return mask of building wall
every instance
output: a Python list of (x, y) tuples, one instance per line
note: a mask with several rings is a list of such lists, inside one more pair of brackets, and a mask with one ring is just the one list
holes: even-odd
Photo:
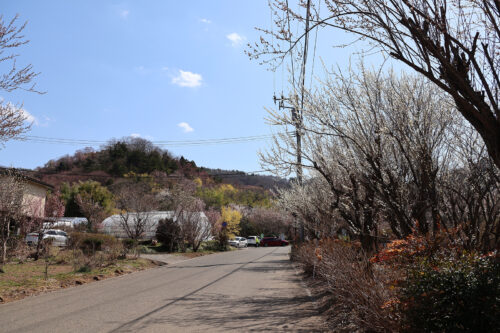
[(45, 213), (45, 208), (46, 194), (47, 192), (46, 188), (35, 183), (27, 182), (25, 192), (23, 199), (23, 204), (25, 207), (25, 214), (29, 216), (36, 217), (44, 217)]

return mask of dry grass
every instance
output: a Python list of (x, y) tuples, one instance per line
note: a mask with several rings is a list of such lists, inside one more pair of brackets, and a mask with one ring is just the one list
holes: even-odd
[(76, 272), (72, 263), (72, 250), (57, 251), (48, 268), (48, 278), (45, 280), (45, 273), (46, 263), (43, 259), (36, 261), (29, 260), (25, 261), (16, 261), (9, 263), (4, 266), (5, 273), (0, 274), (0, 303), (9, 302), (45, 292), (95, 281), (150, 268), (158, 265), (148, 259), (125, 259), (117, 260), (104, 267), (93, 268), (86, 271)]
[(390, 305), (395, 296), (388, 286), (388, 282), (394, 278), (390, 272), (385, 271), (382, 267), (372, 264), (359, 248), (351, 244), (336, 240), (323, 240), (317, 245), (310, 243), (304, 245), (296, 250), (295, 258), (302, 267), (305, 273), (321, 282), (317, 288), (325, 290), (328, 296), (323, 298), (323, 302), (330, 324), (335, 331), (359, 331), (382, 332), (393, 332), (398, 330), (398, 319), (396, 313), (392, 311)]

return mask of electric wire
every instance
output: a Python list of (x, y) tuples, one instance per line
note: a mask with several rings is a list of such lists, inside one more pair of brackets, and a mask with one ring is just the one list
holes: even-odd
[[(315, 62), (316, 51), (317, 43), (317, 39), (319, 27), (316, 27), (314, 44), (313, 53), (311, 70), (310, 85), (310, 89), (312, 89), (313, 79), (314, 68)], [(321, 1), (322, 0), (318, 1), (318, 8), (317, 12), (318, 20), (320, 20), (319, 16), (320, 16), (321, 5)]]
[[(258, 135), (237, 137), (189, 140), (162, 140), (150, 141), (153, 145), (161, 147), (172, 147), (195, 146), (230, 144), (252, 142), (271, 139), (275, 136), (272, 134), (266, 134), (262, 135)], [(110, 144), (110, 140), (79, 139), (37, 136), (31, 135), (26, 135), (18, 138), (15, 140), (22, 141), (26, 141), (38, 143), (64, 145), (75, 145), (79, 146), (84, 145), (90, 146)], [(285, 132), (285, 134), (294, 135), (292, 132)]]

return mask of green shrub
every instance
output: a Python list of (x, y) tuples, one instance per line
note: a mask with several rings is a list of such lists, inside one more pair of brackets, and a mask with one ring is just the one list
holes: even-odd
[(89, 253), (94, 253), (101, 250), (101, 245), (102, 247), (103, 240), (97, 237), (88, 237), (83, 240), (81, 247), (80, 245), (80, 247), (83, 252), (88, 254)]
[(134, 248), (137, 244), (137, 243), (134, 239), (126, 238), (127, 239), (122, 239), (122, 243), (124, 248), (128, 251), (129, 251)]
[(96, 251), (107, 250), (110, 248), (114, 248), (119, 242), (116, 238), (110, 235), (105, 234), (93, 233), (87, 233), (75, 232), (70, 234), (70, 247), (80, 248), (86, 255), (93, 253)]
[(218, 251), (220, 248), (220, 246), (217, 240), (209, 240), (211, 241), (206, 241), (202, 243), (202, 249), (206, 251)]
[(86, 265), (85, 265), (81, 267), (77, 270), (77, 273), (86, 273), (91, 272), (92, 268), (90, 266)]
[(169, 252), (176, 252), (182, 239), (180, 236), (181, 231), (179, 225), (172, 219), (167, 218), (159, 220), (156, 232), (156, 237), (158, 241), (162, 243), (164, 247), (168, 249)]
[(500, 325), (500, 263), (493, 258), (481, 258), (473, 256), (463, 256), (458, 259), (441, 260), (436, 262), (423, 261), (415, 265), (409, 270), (407, 278), (400, 291), (400, 307), (402, 315), (404, 328), (411, 332), (431, 331), (448, 332), (470, 331), (481, 332), (498, 332)]

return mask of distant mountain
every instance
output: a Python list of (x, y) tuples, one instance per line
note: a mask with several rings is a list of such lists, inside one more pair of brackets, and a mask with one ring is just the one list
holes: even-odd
[(113, 183), (116, 179), (132, 173), (138, 175), (147, 174), (164, 175), (167, 179), (190, 178), (212, 178), (215, 182), (226, 183), (241, 187), (259, 187), (267, 190), (288, 185), (288, 181), (284, 179), (267, 175), (246, 174), (245, 172), (233, 170), (211, 169), (198, 167), (194, 161), (190, 161), (182, 157), (176, 157), (168, 151), (155, 146), (150, 141), (140, 138), (129, 138), (118, 140), (112, 140), (99, 150), (88, 148), (76, 151), (73, 155), (67, 155), (55, 160), (50, 160), (42, 167), (37, 168), (34, 174), (47, 183), (58, 186), (64, 182), (69, 183), (91, 179), (98, 181), (105, 185)]
[(213, 176), (214, 180), (238, 186), (250, 186), (261, 187), (267, 189), (280, 188), (289, 186), (289, 181), (285, 179), (278, 177), (269, 175), (249, 174), (242, 171), (234, 170), (212, 169), (207, 169), (203, 168), (208, 174)]

